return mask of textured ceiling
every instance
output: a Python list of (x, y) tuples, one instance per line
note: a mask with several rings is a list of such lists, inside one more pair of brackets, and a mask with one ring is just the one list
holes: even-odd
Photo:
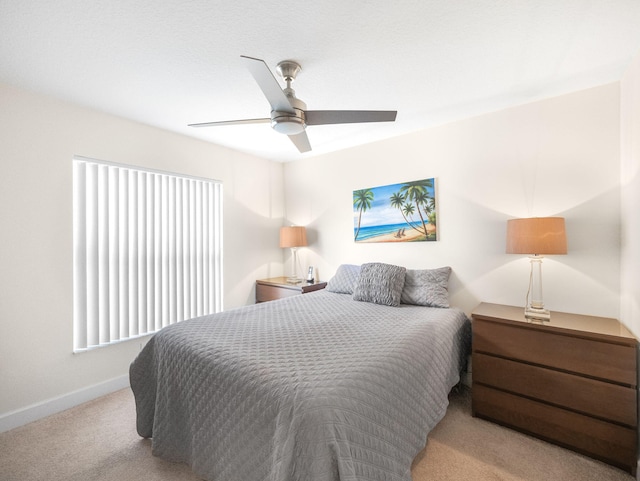
[[(640, 1), (634, 0), (370, 0), (366, 1), (320, 0), (306, 2), (298, 0), (119, 0), (99, 1), (73, 0), (0, 0), (0, 81), (47, 94), (130, 119), (280, 161), (290, 161), (398, 135), (480, 113), (618, 80), (640, 47)], [(306, 128), (314, 152), (300, 155), (288, 139), (264, 124), (194, 129), (186, 126), (190, 123), (269, 116), (269, 105), (242, 61), (240, 54), (264, 59), (273, 70), (280, 60), (294, 59), (303, 65), (293, 88), (310, 109), (398, 109), (396, 123), (313, 126)]]

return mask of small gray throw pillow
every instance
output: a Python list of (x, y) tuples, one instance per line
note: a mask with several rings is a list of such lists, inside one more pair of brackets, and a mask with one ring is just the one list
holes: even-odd
[(402, 291), (401, 302), (405, 304), (412, 304), (424, 306), (445, 308), (449, 308), (448, 293), (448, 282), (451, 271), (451, 267), (441, 267), (443, 268), (419, 270), (407, 270), (406, 274), (404, 287)]
[(406, 269), (404, 267), (380, 263), (370, 263), (361, 265), (360, 276), (353, 294), (353, 299), (357, 301), (362, 301), (391, 306), (399, 306), (403, 287), (404, 286)]
[(330, 292), (339, 293), (353, 294), (356, 285), (360, 274), (360, 266), (356, 265), (344, 264), (339, 266), (334, 276), (329, 280), (325, 289)]

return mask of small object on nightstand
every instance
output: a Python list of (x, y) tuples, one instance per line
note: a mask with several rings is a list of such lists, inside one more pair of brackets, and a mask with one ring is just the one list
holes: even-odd
[(309, 284), (313, 284), (314, 282), (314, 268), (313, 266), (309, 266), (308, 271), (306, 282)]
[(256, 280), (256, 303), (264, 302), (307, 293), (322, 289), (326, 286), (327, 282), (314, 282), (310, 283), (302, 281), (295, 284), (290, 283), (287, 277), (277, 277), (265, 279)]

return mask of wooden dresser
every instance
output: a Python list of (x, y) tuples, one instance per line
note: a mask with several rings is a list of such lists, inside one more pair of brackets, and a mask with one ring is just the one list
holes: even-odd
[(286, 277), (277, 277), (273, 278), (263, 279), (256, 281), (256, 303), (274, 300), (315, 291), (324, 288), (327, 283), (323, 282), (308, 283), (305, 281), (295, 284), (287, 283)]
[(637, 342), (631, 333), (615, 319), (553, 312), (550, 321), (526, 321), (522, 307), (482, 303), (473, 312), (472, 385), (472, 415), (516, 429), (616, 466), (635, 475), (637, 463)]

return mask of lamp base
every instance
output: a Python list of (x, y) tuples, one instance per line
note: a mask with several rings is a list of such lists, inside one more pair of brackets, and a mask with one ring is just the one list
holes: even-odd
[(292, 284), (298, 284), (302, 282), (303, 280), (302, 278), (294, 277), (287, 277), (286, 280), (287, 283)]
[(550, 311), (543, 308), (537, 308), (529, 306), (525, 308), (525, 318), (530, 321), (536, 320), (537, 321), (550, 321)]

